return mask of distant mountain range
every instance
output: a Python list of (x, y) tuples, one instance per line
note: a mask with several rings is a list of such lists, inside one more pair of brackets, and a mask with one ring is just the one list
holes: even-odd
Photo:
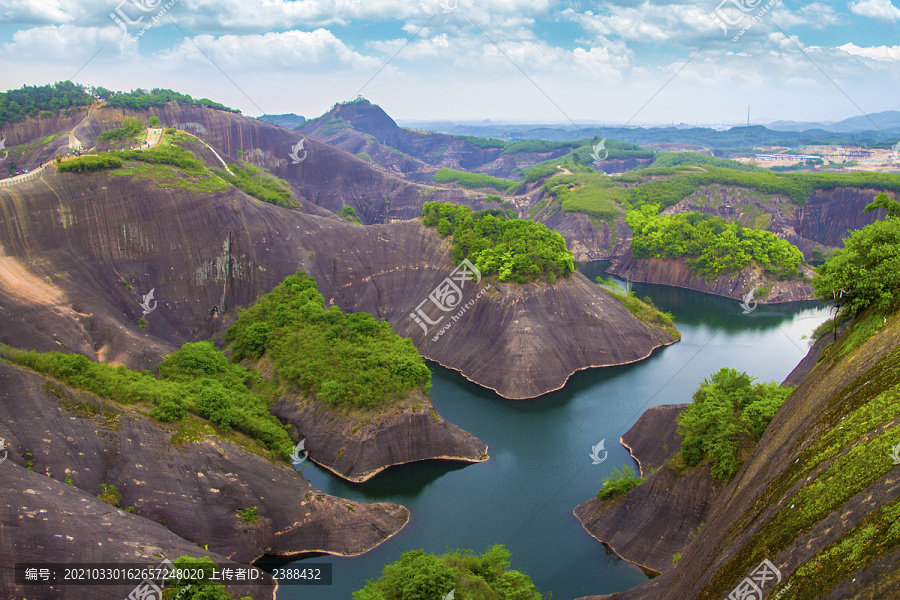
[(787, 120), (773, 121), (766, 126), (771, 130), (797, 132), (811, 130), (823, 130), (833, 132), (845, 132), (868, 131), (880, 129), (886, 132), (900, 132), (900, 111), (889, 110), (868, 115), (856, 116), (836, 122), (803, 122)]

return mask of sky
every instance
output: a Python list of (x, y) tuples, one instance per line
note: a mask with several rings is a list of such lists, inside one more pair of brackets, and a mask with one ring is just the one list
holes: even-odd
[(749, 105), (751, 124), (779, 119), (829, 121), (900, 108), (900, 0), (867, 0), (799, 2), (792, 0), (616, 0), (611, 2), (522, 0), (4, 0), (0, 8), (0, 90), (65, 80), (117, 90), (162, 87), (224, 103), (249, 115), (295, 113), (311, 118), (361, 94), (399, 120), (497, 121), (542, 123), (669, 124), (736, 124), (746, 122)]

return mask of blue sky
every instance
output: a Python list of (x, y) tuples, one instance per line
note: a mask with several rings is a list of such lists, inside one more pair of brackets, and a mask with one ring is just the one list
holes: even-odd
[(898, 0), (860, 0), (804, 3), (791, 0), (680, 0), (592, 2), (584, 0), (431, 0), (416, 2), (393, 0), (4, 0), (0, 13), (0, 89), (67, 79), (117, 89), (168, 87), (196, 96), (206, 96), (251, 114), (292, 112), (313, 117), (360, 92), (398, 119), (522, 121), (526, 122), (675, 123), (707, 124), (743, 122), (749, 105), (754, 123), (775, 119), (830, 120), (900, 108), (900, 9)]

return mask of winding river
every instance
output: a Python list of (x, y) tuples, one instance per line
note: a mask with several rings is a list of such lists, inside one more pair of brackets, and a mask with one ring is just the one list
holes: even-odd
[[(388, 501), (403, 504), (412, 512), (409, 524), (398, 534), (367, 554), (352, 558), (320, 556), (294, 560), (262, 559), (258, 565), (269, 570), (276, 566), (302, 566), (316, 561), (333, 564), (332, 586), (281, 586), (277, 600), (347, 599), (404, 551), (421, 548), (439, 554), (451, 549), (470, 549), (479, 553), (500, 542), (512, 552), (512, 566), (529, 574), (541, 592), (551, 591), (555, 600), (567, 600), (589, 594), (611, 593), (633, 587), (649, 578), (640, 568), (618, 558), (586, 533), (571, 512), (575, 506), (593, 496), (616, 465), (638, 466), (618, 440), (649, 406), (688, 402), (701, 380), (724, 366), (734, 367), (764, 381), (782, 381), (807, 352), (809, 335), (830, 313), (815, 302), (759, 307), (745, 315), (737, 301), (667, 286), (634, 284), (638, 297), (650, 296), (660, 309), (671, 312), (684, 339), (637, 364), (576, 373), (563, 389), (529, 401), (508, 401), (467, 381), (458, 374), (433, 364), (432, 398), (439, 414), (488, 443), (490, 461), (466, 466), (438, 461), (393, 467), (365, 484), (350, 484), (311, 464), (303, 472), (315, 487), (330, 494), (361, 501)], [(603, 439), (609, 456), (600, 464), (591, 464), (590, 449)], [(581, 268), (591, 279), (603, 270), (603, 263), (591, 263)]]

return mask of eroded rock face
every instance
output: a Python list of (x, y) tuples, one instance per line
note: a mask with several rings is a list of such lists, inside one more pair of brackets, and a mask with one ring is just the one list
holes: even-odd
[[(51, 600), (74, 598), (88, 598), (92, 600), (121, 600), (131, 593), (136, 585), (67, 585), (41, 586), (19, 585), (15, 583), (14, 568), (16, 563), (102, 563), (110, 565), (136, 563), (157, 566), (165, 559), (172, 561), (181, 556), (208, 557), (222, 567), (241, 565), (219, 554), (208, 551), (172, 533), (163, 526), (148, 519), (117, 509), (78, 489), (7, 460), (0, 467), (3, 483), (0, 487), (0, 588), (0, 597)], [(226, 585), (226, 591), (236, 598), (249, 596), (256, 600), (274, 600), (276, 583), (268, 574), (261, 572), (255, 585)]]
[(682, 474), (666, 465), (667, 461), (680, 452), (680, 438), (677, 434), (676, 419), (687, 404), (658, 406), (648, 409), (621, 439), (641, 466), (641, 475), (648, 480), (620, 499), (604, 500), (594, 498), (576, 507), (573, 512), (591, 535), (609, 546), (624, 559), (657, 572), (667, 572), (675, 567), (672, 558), (674, 554), (681, 553), (701, 525), (707, 519), (713, 502), (725, 484), (712, 478), (708, 467), (691, 468)]
[[(103, 403), (90, 394), (71, 390), (24, 369), (0, 362), (0, 404), (5, 418), (0, 427), (0, 437), (6, 438), (10, 462), (24, 468), (30, 452), (34, 470), (62, 482), (68, 475), (76, 489), (95, 495), (100, 484), (114, 484), (122, 496), (121, 507), (134, 506), (136, 515), (164, 526), (173, 534), (239, 562), (251, 562), (265, 553), (284, 555), (311, 551), (353, 556), (371, 549), (401, 529), (410, 517), (407, 509), (397, 504), (353, 502), (321, 493), (286, 464), (275, 464), (220, 437), (199, 433), (189, 437), (196, 440), (173, 444), (176, 426), (163, 424), (140, 413)], [(241, 510), (257, 506), (258, 520), (249, 523), (241, 517)]]
[(690, 267), (684, 259), (671, 259), (663, 260), (655, 258), (643, 259), (634, 258), (630, 254), (617, 261), (607, 270), (611, 273), (638, 282), (668, 285), (724, 296), (740, 300), (749, 291), (761, 286), (767, 287), (769, 291), (764, 297), (754, 296), (753, 302), (766, 304), (808, 300), (814, 299), (814, 290), (809, 280), (816, 274), (808, 265), (801, 265), (801, 271), (807, 276), (807, 280), (782, 281), (771, 281), (766, 274), (755, 268), (749, 267), (731, 276), (722, 276), (711, 281), (693, 273)]
[(471, 434), (446, 421), (438, 415), (428, 399), (416, 393), (416, 399), (422, 405), (415, 408), (394, 409), (366, 420), (360, 425), (359, 419), (352, 419), (311, 399), (283, 397), (272, 406), (272, 412), (282, 420), (295, 426), (301, 437), (306, 439), (305, 448), (309, 453), (310, 459), (350, 481), (363, 482), (390, 466), (421, 460), (438, 459), (471, 462), (480, 462), (488, 459), (486, 444)]

